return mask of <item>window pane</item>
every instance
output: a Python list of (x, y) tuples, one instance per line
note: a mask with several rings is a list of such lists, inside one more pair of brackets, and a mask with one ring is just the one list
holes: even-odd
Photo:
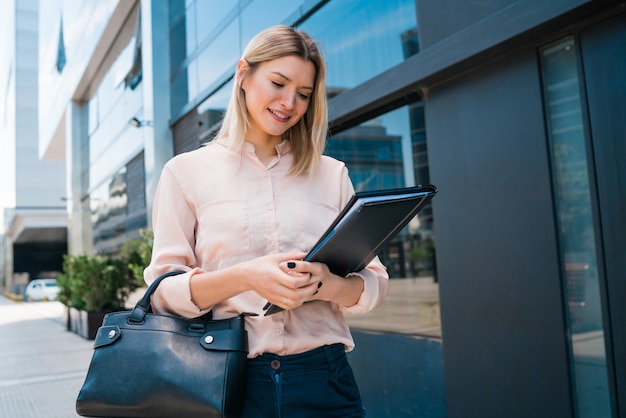
[(239, 54), (239, 35), (237, 30), (238, 20), (237, 12), (239, 7), (236, 2), (226, 8), (223, 2), (215, 0), (186, 1), (181, 0), (170, 0), (170, 59), (171, 81), (171, 109), (172, 115), (178, 115), (181, 110), (219, 77), (223, 75), (226, 69), (235, 64)]
[[(435, 250), (431, 207), (429, 203), (382, 252), (380, 256), (391, 277), (389, 297), (377, 308), (366, 315), (347, 316), (350, 325), (358, 328), (436, 337), (441, 337), (439, 305), (439, 292), (436, 274)], [(415, 185), (417, 180), (424, 185), (429, 183), (422, 102), (418, 102), (387, 113), (353, 128), (341, 132), (328, 139), (326, 153), (345, 162), (348, 167), (351, 178), (357, 191), (395, 188)], [(422, 162), (416, 165), (417, 159)]]
[(231, 79), (230, 81), (199, 105), (197, 109), (199, 119), (206, 127), (205, 131), (199, 136), (199, 143), (203, 145), (214, 138), (221, 125), (223, 115), (227, 107), (234, 81)]
[[(190, 19), (195, 19), (197, 28), (197, 41), (198, 45), (202, 45), (207, 42), (210, 42), (217, 34), (223, 30), (223, 24), (229, 24), (239, 7), (237, 2), (218, 0), (200, 0), (195, 2), (196, 8), (194, 9), (190, 8), (189, 11), (192, 15), (187, 17)], [(239, 45), (236, 41), (233, 45)]]
[(126, 178), (126, 167), (124, 167), (116, 173), (108, 184), (104, 184), (91, 192), (90, 199), (92, 214), (93, 237), (94, 247), (98, 254), (110, 254), (116, 251), (125, 238), (126, 226), (126, 210), (127, 194), (125, 176)]
[(301, 6), (303, 2), (302, 0), (253, 0), (245, 7), (241, 13), (241, 29), (242, 33), (241, 40), (241, 54), (247, 44), (256, 34), (270, 26), (283, 23), (290, 24), (294, 22), (286, 22), (287, 18), (291, 16), (293, 12)]
[[(183, 71), (173, 78), (171, 85), (171, 99), (171, 110), (172, 114), (176, 114), (181, 109), (188, 103), (189, 99), (188, 92), (189, 94), (189, 77), (188, 70), (186, 67)], [(191, 76), (197, 75), (197, 73), (192, 72)]]
[(223, 30), (217, 38), (213, 39), (211, 43), (205, 49), (201, 51), (197, 59), (198, 65), (198, 91), (202, 91), (210, 86), (214, 83), (236, 64), (240, 56), (239, 45), (239, 37), (238, 33), (239, 17), (231, 22), (228, 26), (223, 28)]
[(570, 330), (570, 347), (572, 354), (572, 371), (575, 384), (577, 416), (581, 418), (605, 416), (610, 416), (610, 406), (607, 369), (595, 240), (594, 222), (592, 210), (584, 126), (576, 50), (573, 38), (542, 50), (543, 85), (547, 118), (553, 181), (562, 267), (565, 276), (564, 293), (567, 298), (567, 313)]
[(175, 74), (182, 69), (181, 67), (187, 57), (187, 46), (189, 42), (187, 39), (190, 34), (187, 31), (187, 24), (188, 20), (184, 14), (170, 29), (170, 68), (173, 74)]
[(194, 102), (202, 96), (209, 94), (229, 77), (233, 72), (238, 59), (241, 55), (245, 46), (253, 36), (265, 28), (279, 24), (292, 24), (313, 5), (303, 0), (244, 0), (233, 2), (226, 2), (219, 0), (170, 0), (170, 59), (172, 91), (172, 102), (171, 109), (174, 119), (178, 118), (189, 102)]
[(90, 204), (93, 229), (93, 236), (94, 248), (98, 254), (115, 254), (124, 243), (131, 239), (137, 239), (140, 235), (140, 230), (147, 226), (145, 190), (144, 158), (142, 152), (127, 165), (118, 170), (109, 181), (92, 190)]
[(357, 85), (404, 61), (407, 57), (418, 52), (417, 23), (414, 0), (362, 0), (358, 1), (331, 1), (303, 23), (300, 27), (322, 43), (327, 61), (329, 89), (343, 90)]

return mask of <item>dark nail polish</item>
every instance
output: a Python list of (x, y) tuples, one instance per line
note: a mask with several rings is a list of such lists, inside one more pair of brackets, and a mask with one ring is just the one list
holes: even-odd
[(320, 281), (318, 284), (318, 288), (320, 288), (322, 286), (323, 282)]
[(291, 262), (291, 261), (287, 263), (287, 267), (292, 269), (296, 267), (296, 263), (295, 262)]

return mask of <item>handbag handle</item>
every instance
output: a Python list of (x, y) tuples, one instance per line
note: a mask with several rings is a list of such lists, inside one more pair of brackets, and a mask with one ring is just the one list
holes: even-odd
[(143, 322), (146, 315), (151, 309), (151, 296), (155, 291), (158, 286), (162, 280), (168, 277), (180, 274), (185, 273), (185, 271), (179, 270), (173, 270), (165, 273), (156, 278), (150, 285), (144, 295), (137, 303), (132, 311), (130, 316), (128, 320), (130, 322), (139, 323)]

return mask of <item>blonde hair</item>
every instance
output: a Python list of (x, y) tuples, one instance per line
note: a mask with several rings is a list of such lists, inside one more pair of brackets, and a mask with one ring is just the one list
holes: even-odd
[[(243, 53), (241, 59), (246, 61), (250, 68), (247, 75), (255, 71), (261, 63), (286, 56), (297, 56), (314, 64), (315, 72), (314, 89), (306, 112), (297, 124), (283, 134), (283, 138), (290, 141), (294, 159), (290, 172), (297, 175), (313, 173), (319, 166), (320, 157), (324, 150), (328, 127), (328, 118), (326, 88), (326, 70), (324, 60), (316, 43), (309, 35), (292, 27), (284, 25), (279, 25), (267, 29), (261, 32), (250, 41)], [(230, 101), (217, 137), (230, 137), (235, 148), (241, 149), (247, 133), (249, 124), (244, 94), (241, 85), (242, 80), (236, 77), (231, 94)]]

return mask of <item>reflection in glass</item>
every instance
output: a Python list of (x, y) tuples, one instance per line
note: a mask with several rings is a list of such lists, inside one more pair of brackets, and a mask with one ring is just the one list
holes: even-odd
[(350, 169), (350, 173), (356, 191), (405, 187), (405, 179), (402, 167), (402, 135), (390, 134), (380, 119), (376, 119), (336, 134), (327, 141), (326, 153), (335, 156), (345, 162)]
[[(233, 17), (238, 11), (240, 1), (226, 2), (222, 0), (199, 0), (191, 3), (188, 8), (189, 18), (196, 22), (197, 34), (196, 43), (200, 49), (204, 45), (211, 42), (212, 38), (223, 30), (223, 24), (230, 24)], [(193, 51), (188, 52), (193, 53)]]
[[(143, 146), (144, 139), (141, 131), (128, 124), (130, 117), (134, 115), (141, 116), (141, 111), (143, 104), (143, 84), (139, 83), (135, 89), (125, 88), (124, 83), (120, 82), (120, 74), (125, 75), (128, 70), (121, 60), (115, 63), (105, 74), (94, 95), (88, 103), (89, 113), (89, 186), (90, 191), (97, 185), (109, 179), (112, 174), (113, 167), (118, 167), (122, 162), (131, 160)], [(132, 55), (132, 42), (125, 48), (125, 53)]]
[(610, 407), (607, 368), (596, 252), (594, 224), (592, 210), (583, 115), (575, 44), (572, 38), (542, 50), (542, 63), (545, 103), (548, 122), (549, 138), (562, 268), (565, 276), (564, 291), (567, 298), (567, 312), (571, 337), (569, 342), (572, 355), (572, 372), (575, 385), (577, 416), (586, 418), (610, 416)]
[[(441, 338), (438, 287), (436, 276), (435, 249), (432, 216), (430, 205), (419, 213), (402, 232), (380, 254), (381, 259), (387, 267), (391, 279), (389, 296), (378, 308), (368, 314), (348, 317), (351, 326), (363, 329), (397, 332)], [(397, 109), (350, 129), (338, 133), (328, 139), (326, 153), (345, 162), (356, 190), (360, 191), (393, 188), (415, 185), (417, 181), (424, 184), (429, 183), (428, 166), (425, 151), (425, 142), (423, 108), (420, 102)], [(414, 165), (413, 161), (420, 160), (420, 164)]]
[[(360, 0), (356, 1), (329, 1), (299, 26), (321, 42), (327, 62), (329, 98), (358, 85), (398, 64), (420, 51), (414, 0)], [(424, 123), (423, 103), (415, 102), (372, 119), (362, 124), (334, 134), (327, 142), (326, 154), (346, 162), (356, 190), (371, 190), (429, 184), (428, 164)], [(356, 328), (396, 332), (440, 338), (441, 334), (432, 211), (428, 204), (382, 253), (381, 258), (392, 276), (389, 298), (374, 311), (366, 315), (349, 316), (350, 324)], [(198, 140), (201, 144), (212, 138), (226, 107), (232, 85), (232, 81), (211, 95), (197, 108), (198, 118), (207, 127)], [(273, 17), (259, 18), (260, 14), (276, 13), (274, 9), (261, 7), (269, 2), (256, 0), (241, 12), (242, 27), (241, 40), (245, 45), (251, 35), (245, 23), (256, 17), (255, 25), (269, 26), (277, 23)], [(207, 67), (211, 63), (209, 59), (197, 69), (207, 69), (206, 78), (200, 87), (221, 81), (215, 79), (216, 73), (210, 76)], [(293, 11), (301, 2), (281, 1)], [(224, 56), (216, 49), (212, 56), (217, 60)], [(233, 67), (237, 59), (231, 57), (227, 63)], [(186, 82), (179, 83), (183, 89)], [(280, 12), (284, 17), (286, 9)]]
[(118, 246), (125, 240), (126, 222), (127, 191), (126, 178), (126, 167), (124, 167), (112, 177), (108, 184), (103, 185), (91, 193), (92, 222), (94, 247), (98, 254), (109, 254), (114, 253)]
[(217, 0), (169, 0), (170, 8), (170, 68), (172, 76), (172, 115), (178, 116), (188, 103), (194, 101), (204, 94), (208, 94), (228, 78), (245, 46), (256, 33), (270, 26), (282, 23), (292, 24), (285, 20), (294, 15), (293, 19), (299, 18), (297, 11), (301, 11), (302, 0), (243, 0), (228, 2)]
[(93, 190), (90, 195), (91, 214), (94, 248), (98, 254), (115, 254), (127, 240), (139, 238), (141, 229), (147, 226), (145, 191), (144, 157), (142, 153), (115, 173), (109, 180)]
[(221, 77), (230, 69), (233, 69), (241, 55), (238, 41), (239, 37), (238, 32), (239, 22), (238, 19), (223, 27), (222, 32), (209, 43), (206, 48), (202, 49), (197, 57), (198, 67), (198, 90), (202, 91), (209, 87)]
[(215, 137), (221, 125), (221, 122), (229, 101), (233, 83), (232, 78), (230, 81), (198, 106), (197, 111), (200, 119), (206, 128), (200, 136), (198, 140), (200, 145), (204, 145)]
[(417, 33), (417, 20), (414, 0), (361, 0), (357, 1), (330, 1), (299, 27), (308, 32), (323, 45), (328, 69), (327, 83), (329, 87), (340, 91), (354, 87), (402, 62), (408, 57), (420, 51)]
[(293, 12), (306, 7), (302, 4), (307, 2), (303, 0), (254, 0), (252, 1), (241, 1), (243, 8), (241, 12), (241, 24), (240, 28), (241, 32), (241, 53), (252, 37), (264, 29), (270, 26), (283, 23), (291, 25), (295, 22), (286, 20), (293, 14)]
[[(229, 7), (216, 0), (189, 1), (181, 0), (170, 0), (170, 67), (172, 79), (171, 107), (172, 115), (177, 116), (188, 103), (196, 100), (198, 95), (207, 94), (225, 80), (241, 54), (243, 48), (254, 34), (267, 27), (280, 23), (293, 24), (306, 12), (307, 2), (288, 0), (258, 0), (233, 2)], [(299, 26), (321, 42), (328, 65), (328, 85), (335, 94), (355, 86), (398, 64), (419, 51), (415, 0), (360, 0), (351, 2), (339, 1), (329, 1)]]

